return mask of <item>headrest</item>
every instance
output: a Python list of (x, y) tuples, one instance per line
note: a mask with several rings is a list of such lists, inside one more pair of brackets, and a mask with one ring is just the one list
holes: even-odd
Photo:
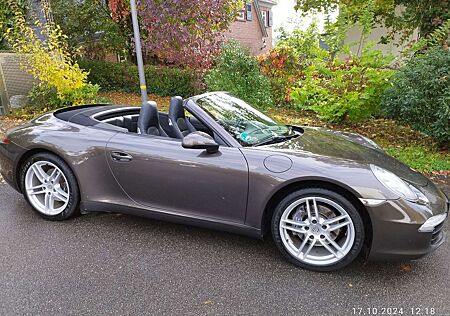
[(183, 101), (182, 97), (178, 96), (176, 96), (171, 98), (169, 110), (169, 118), (176, 119), (185, 117), (183, 105)]
[(156, 102), (152, 101), (148, 101), (147, 103), (143, 104), (139, 114), (138, 125), (139, 131), (143, 134), (147, 134), (148, 129), (151, 127), (159, 127), (159, 117)]

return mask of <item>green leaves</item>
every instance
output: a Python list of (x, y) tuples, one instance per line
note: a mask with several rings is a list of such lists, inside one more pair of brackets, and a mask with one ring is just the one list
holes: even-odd
[(27, 0), (17, 0), (13, 8), (8, 2), (3, 0), (4, 1), (0, 1), (0, 50), (5, 49), (9, 47), (5, 40), (5, 36), (9, 31), (9, 29), (14, 27), (17, 22), (17, 13), (22, 14), (26, 14), (27, 8), (28, 8), (28, 4)]
[(268, 78), (261, 74), (258, 60), (247, 50), (241, 47), (239, 43), (232, 41), (224, 46), (220, 54), (216, 59), (214, 68), (208, 72), (205, 79), (209, 91), (227, 91), (255, 106), (264, 109), (273, 105), (270, 83)]
[(109, 52), (121, 52), (129, 48), (127, 45), (131, 34), (131, 28), (126, 25), (115, 21), (111, 16), (111, 11), (105, 1), (95, 0), (86, 0), (82, 1), (76, 0), (51, 0), (52, 11), (56, 23), (61, 26), (64, 33), (67, 37), (67, 41), (72, 53), (82, 50), (84, 56), (95, 59), (104, 57)]
[[(192, 70), (150, 65), (146, 65), (145, 69), (148, 91), (151, 93), (162, 96), (170, 96), (179, 95), (183, 97), (189, 97), (198, 93), (202, 92), (202, 82), (197, 73)], [(91, 82), (100, 85), (103, 91), (116, 91), (139, 92), (139, 82), (137, 66), (130, 63), (117, 63), (101, 61), (79, 60), (78, 62), (81, 68), (89, 72), (88, 79)]]
[(321, 118), (331, 122), (356, 121), (364, 120), (378, 113), (380, 99), (384, 90), (389, 86), (389, 79), (394, 72), (386, 67), (392, 60), (392, 56), (385, 56), (382, 52), (370, 49), (370, 46), (364, 49), (361, 57), (350, 55), (346, 60), (332, 59), (328, 52), (320, 48), (317, 42), (312, 46), (312, 52), (305, 55), (316, 56), (309, 59), (308, 65), (304, 70), (304, 75), (293, 88), (292, 95), (293, 103), (300, 109), (309, 109), (318, 113)]
[(358, 23), (363, 26), (364, 33), (370, 32), (375, 22), (384, 26), (391, 32), (383, 40), (385, 43), (391, 40), (396, 36), (401, 35), (402, 40), (409, 40), (414, 31), (420, 29), (420, 37), (426, 37), (450, 18), (449, 0), (296, 0), (297, 5), (296, 8), (304, 13), (313, 12), (328, 12), (339, 9), (339, 15), (347, 20), (347, 24), (353, 24)]
[(392, 83), (392, 87), (387, 90), (382, 101), (382, 106), (385, 113), (390, 117), (404, 121), (410, 124), (415, 128), (431, 136), (440, 141), (441, 145), (448, 146), (450, 142), (450, 51), (442, 49), (433, 49), (422, 55), (418, 55), (410, 59), (407, 63), (394, 77)]
[[(20, 8), (15, 0), (7, 0), (7, 7), (13, 11), (14, 17), (14, 25), (9, 28), (5, 35), (15, 52), (21, 55), (21, 67), (38, 81), (37, 88), (43, 93), (32, 93), (31, 98), (40, 97), (43, 101), (41, 102), (47, 106), (46, 102), (53, 103), (60, 106), (84, 104), (89, 102), (98, 91), (99, 87), (89, 84), (86, 79), (88, 74), (82, 71), (69, 53), (66, 38), (59, 26), (51, 23), (42, 24), (38, 19), (34, 23), (46, 40), (45, 43), (39, 38), (34, 28), (30, 26)], [(44, 96), (50, 96), (46, 99)]]

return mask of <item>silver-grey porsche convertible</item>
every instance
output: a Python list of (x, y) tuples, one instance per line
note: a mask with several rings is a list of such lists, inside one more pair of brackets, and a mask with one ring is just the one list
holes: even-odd
[(418, 259), (434, 250), (444, 243), (443, 227), (449, 211), (449, 200), (431, 181), (385, 153), (371, 140), (359, 135), (316, 128), (282, 125), (258, 111), (245, 102), (225, 92), (214, 92), (186, 99), (172, 97), (168, 113), (159, 113), (154, 102), (148, 102), (139, 108), (115, 105), (91, 105), (66, 108), (38, 117), (24, 126), (10, 130), (0, 143), (0, 170), (5, 180), (24, 196), (34, 210), (47, 220), (64, 220), (80, 214), (102, 211), (130, 214), (243, 234), (259, 238), (271, 235), (281, 254), (298, 267), (319, 271), (330, 271), (344, 267), (360, 255), (369, 260), (395, 260)]

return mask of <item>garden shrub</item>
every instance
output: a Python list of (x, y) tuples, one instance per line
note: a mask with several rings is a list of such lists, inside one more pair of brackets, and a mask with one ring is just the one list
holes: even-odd
[(277, 46), (268, 53), (259, 57), (262, 73), (269, 77), (275, 104), (283, 106), (290, 106), (292, 103), (292, 92), (295, 85), (304, 75), (305, 68), (312, 65), (318, 60), (322, 60), (330, 56), (328, 52), (319, 47), (320, 35), (317, 26), (314, 22), (306, 31), (294, 29), (291, 34), (282, 29), (278, 39)]
[(88, 72), (88, 80), (93, 83), (97, 84), (105, 91), (113, 91), (136, 92), (140, 91), (139, 86), (138, 71), (137, 66), (130, 63), (119, 63), (102, 61), (92, 60), (78, 60), (78, 63), (82, 69)]
[(416, 129), (423, 132), (436, 139), (444, 146), (448, 147), (450, 140), (450, 51), (445, 49), (434, 49), (422, 54), (411, 58), (396, 74), (393, 78), (392, 86), (385, 91), (382, 101), (382, 107), (387, 116), (398, 119), (410, 124)]
[[(388, 66), (393, 58), (383, 55), (381, 51), (372, 50), (370, 46), (366, 47), (360, 56), (354, 56), (340, 41), (341, 36), (322, 35), (314, 23), (305, 31), (296, 28), (292, 33), (282, 32), (276, 47), (267, 54), (259, 58), (262, 72), (270, 78), (273, 97), (277, 105), (294, 106), (300, 109), (312, 110), (319, 114), (322, 119), (333, 122), (352, 121), (362, 120), (379, 113), (379, 103), (384, 89), (388, 87), (388, 81), (393, 72)], [(341, 59), (344, 55), (349, 57)]]
[(178, 95), (184, 97), (189, 97), (203, 92), (202, 78), (199, 74), (192, 70), (161, 66), (149, 65), (145, 69), (147, 84), (149, 92), (162, 96), (173, 96)]
[(394, 72), (386, 66), (392, 61), (392, 57), (383, 55), (381, 51), (365, 48), (359, 58), (349, 53), (349, 57), (342, 61), (336, 58), (316, 59), (314, 63), (306, 67), (304, 76), (293, 89), (292, 98), (295, 105), (301, 109), (311, 109), (318, 113), (322, 119), (333, 122), (354, 121), (352, 122), (363, 120), (379, 113), (380, 101), (384, 91), (389, 86), (389, 80)]
[(304, 66), (300, 63), (300, 59), (296, 55), (294, 49), (289, 47), (276, 47), (267, 54), (258, 57), (260, 64), (261, 72), (269, 78), (271, 87), (271, 93), (275, 104), (281, 106), (289, 106), (292, 100), (291, 98), (292, 88), (296, 82), (300, 79), (303, 74)]
[[(45, 43), (38, 37), (35, 31), (27, 22), (24, 15), (21, 11), (15, 1), (9, 0), (8, 5), (14, 10), (14, 26), (8, 29), (5, 35), (12, 47), (21, 57), (21, 66), (24, 70), (32, 75), (39, 83), (32, 93), (31, 98), (34, 99), (40, 98), (42, 102), (51, 102), (54, 107), (60, 106), (84, 104), (92, 102), (95, 98), (98, 91), (99, 87), (91, 84), (87, 82), (87, 73), (81, 70), (79, 66), (72, 58), (69, 51), (66, 39), (59, 26), (53, 23), (49, 23), (42, 25), (38, 21), (34, 23), (41, 30), (42, 34), (46, 39)], [(50, 97), (47, 101), (46, 97)]]
[[(183, 69), (152, 65), (147, 65), (145, 68), (148, 92), (162, 96), (170, 96), (179, 95), (183, 97), (188, 97), (202, 92), (202, 79), (196, 72), (188, 69)], [(136, 65), (129, 63), (118, 63), (101, 61), (81, 60), (78, 62), (82, 68), (89, 72), (88, 78), (90, 82), (100, 85), (104, 91), (113, 91), (140, 92), (139, 83), (138, 70)]]
[[(36, 110), (35, 112), (47, 111), (76, 104), (91, 103), (98, 103), (99, 99), (97, 96), (100, 87), (97, 85), (88, 84), (84, 85), (79, 89), (69, 91), (64, 94), (63, 98), (61, 98), (56, 89), (45, 84), (36, 84), (30, 92), (29, 95), (30, 103)], [(81, 99), (87, 102), (80, 102)]]
[(257, 58), (252, 55), (248, 50), (244, 48), (236, 41), (230, 41), (224, 45), (220, 53), (216, 59), (214, 68), (207, 73), (205, 77), (205, 81), (207, 85), (208, 90), (213, 91), (227, 91), (253, 105), (263, 109), (272, 106), (273, 104), (269, 79), (260, 72), (260, 67)]

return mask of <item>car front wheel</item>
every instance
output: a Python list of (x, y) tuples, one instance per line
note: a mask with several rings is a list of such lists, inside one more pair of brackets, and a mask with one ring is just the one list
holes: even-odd
[(280, 202), (273, 215), (272, 222), (272, 235), (279, 250), (289, 261), (302, 268), (317, 271), (331, 271), (339, 269), (351, 263), (360, 253), (364, 239), (364, 226), (360, 215), (352, 203), (338, 193), (323, 188), (308, 188), (290, 194)]
[(35, 211), (42, 217), (49, 220), (64, 220), (75, 216), (79, 214), (79, 191), (76, 179), (72, 171), (63, 160), (56, 156), (49, 153), (39, 153), (29, 158), (22, 168), (21, 177), (21, 182), (25, 198)]

